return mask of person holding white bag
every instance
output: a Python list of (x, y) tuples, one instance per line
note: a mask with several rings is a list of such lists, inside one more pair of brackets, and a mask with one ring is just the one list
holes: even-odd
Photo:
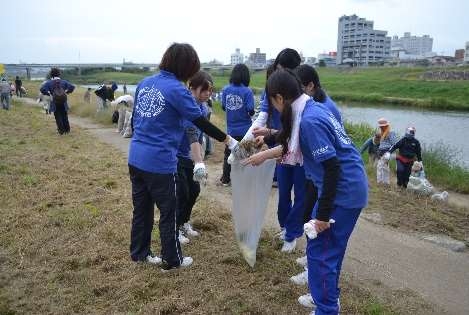
[[(342, 125), (324, 105), (309, 98), (302, 109), (295, 105), (304, 96), (299, 80), (291, 71), (278, 70), (272, 74), (267, 83), (267, 95), (271, 103), (281, 114), (282, 130), (278, 138), (281, 145), (253, 155), (245, 160), (245, 164), (258, 165), (268, 159), (283, 157), (290, 153), (302, 155), (306, 178), (311, 180), (318, 189), (318, 200), (315, 204), (312, 216), (317, 237), (313, 239), (308, 238), (307, 253), (309, 286), (311, 294), (310, 305), (315, 315), (338, 314), (340, 290), (338, 284), (343, 260), (349, 238), (362, 209), (366, 206), (368, 197), (368, 182), (362, 159)], [(335, 223), (331, 224), (331, 218)]]

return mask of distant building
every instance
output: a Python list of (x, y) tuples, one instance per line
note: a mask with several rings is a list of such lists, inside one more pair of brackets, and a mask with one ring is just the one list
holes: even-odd
[(244, 63), (244, 55), (241, 53), (239, 48), (236, 48), (235, 53), (231, 54), (231, 65), (235, 65), (237, 64)]
[(387, 31), (375, 30), (373, 28), (374, 22), (363, 18), (359, 18), (357, 15), (347, 16), (339, 17), (338, 29), (337, 52), (336, 64), (343, 64), (345, 59), (348, 62), (352, 62), (357, 65), (368, 65), (372, 63), (380, 63), (390, 58), (391, 44), (391, 38), (387, 36)]
[(464, 61), (465, 51), (465, 49), (457, 49), (455, 52), (455, 57), (456, 61), (460, 61), (458, 62)]
[(468, 63), (469, 63), (469, 40), (467, 43), (466, 41), (465, 50), (465, 54), (464, 61)]
[(260, 52), (260, 48), (256, 48), (256, 52), (254, 53), (250, 53), (248, 60), (248, 64), (252, 67), (265, 68), (266, 66), (266, 53), (262, 53)]
[(417, 36), (411, 36), (411, 32), (405, 32), (403, 37), (399, 38), (397, 35), (393, 36), (391, 43), (391, 47), (397, 47), (401, 48), (406, 51), (407, 54), (424, 56), (426, 54), (432, 52), (433, 39), (429, 35)]
[(317, 58), (315, 57), (306, 57), (304, 63), (309, 65), (313, 65), (316, 64), (317, 60)]
[(318, 58), (317, 58), (319, 65), (322, 61), (324, 63), (326, 67), (335, 67), (337, 64), (337, 52), (328, 52), (330, 53), (326, 53), (318, 54)]

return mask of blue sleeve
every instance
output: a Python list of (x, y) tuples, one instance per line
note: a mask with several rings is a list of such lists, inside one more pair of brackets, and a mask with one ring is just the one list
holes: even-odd
[(225, 94), (225, 89), (223, 89), (221, 95), (221, 100), (222, 110), (225, 111), (226, 111)]
[(65, 81), (66, 85), (66, 92), (68, 93), (72, 93), (74, 90), (75, 88), (76, 87), (67, 81)]
[(260, 104), (260, 111), (269, 113), (269, 103), (268, 98), (265, 91), (264, 91), (261, 97)]
[(173, 95), (172, 103), (176, 111), (185, 119), (192, 121), (196, 120), (198, 118), (203, 117), (201, 110), (199, 106), (189, 90), (181, 85), (182, 86), (176, 90), (174, 97)]
[(319, 121), (302, 123), (301, 130), (304, 130), (304, 138), (309, 149), (312, 155), (313, 160), (317, 163), (321, 163), (334, 157), (336, 157), (336, 152), (333, 144), (334, 142), (334, 136), (331, 132), (327, 127), (326, 123)]
[(249, 112), (253, 112), (254, 110), (254, 95), (251, 89), (248, 88), (247, 90), (246, 101), (246, 110)]
[(50, 92), (49, 87), (49, 82), (47, 82), (40, 88), (40, 92), (44, 95), (49, 95)]

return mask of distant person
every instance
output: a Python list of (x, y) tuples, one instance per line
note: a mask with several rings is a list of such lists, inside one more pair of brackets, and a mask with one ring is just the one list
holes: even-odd
[(123, 92), (125, 96), (127, 93), (127, 86), (125, 81), (124, 83), (123, 88)]
[[(422, 162), (421, 149), (420, 142), (415, 138), (415, 134), (416, 130), (415, 127), (408, 127), (403, 138), (399, 140), (396, 144), (392, 146), (386, 154), (387, 157), (397, 149), (399, 149), (399, 153), (396, 157), (397, 167), (396, 175), (397, 173), (397, 185), (400, 187), (407, 188), (408, 183), (414, 161)], [(423, 170), (423, 163), (421, 167)]]
[(123, 133), (125, 117), (126, 116), (126, 112), (128, 111), (132, 112), (132, 110), (134, 102), (134, 98), (130, 95), (124, 95), (119, 97), (115, 100), (111, 102), (111, 105), (115, 106), (118, 113), (117, 126), (116, 132), (121, 133)]
[(21, 89), (22, 85), (22, 80), (18, 77), (20, 76), (16, 76), (15, 82), (15, 86), (16, 96), (18, 97), (22, 97)]
[(69, 108), (67, 99), (67, 95), (73, 92), (76, 87), (67, 81), (60, 78), (61, 71), (57, 68), (52, 68), (50, 72), (50, 79), (40, 89), (42, 94), (51, 96), (50, 111), (54, 113), (55, 118), (58, 132), (61, 135), (66, 134), (70, 132), (70, 127), (68, 117), (68, 113)]
[(91, 90), (92, 90), (91, 88), (87, 88), (87, 90), (86, 90), (83, 98), (85, 103), (89, 103), (87, 104), (91, 103)]
[(100, 86), (94, 92), (97, 97), (97, 112), (107, 109), (108, 105), (107, 104), (108, 101), (113, 101), (114, 99), (114, 94), (111, 87), (108, 86), (104, 84)]
[(374, 136), (367, 139), (365, 143), (363, 145), (360, 150), (361, 155), (362, 154), (366, 151), (368, 152), (369, 159), (369, 163), (375, 167), (378, 160), (378, 151), (380, 143), (381, 136), (381, 132), (377, 131)]
[[(42, 94), (39, 90), (39, 97), (38, 102), (42, 103), (42, 105), (46, 115), (51, 114), (50, 109), (50, 105), (51, 97), (48, 95), (46, 95)], [(46, 80), (42, 82), (41, 85), (40, 90), (48, 81)]]
[(8, 81), (3, 76), (0, 82), (0, 98), (3, 110), (9, 110), (10, 106), (10, 85)]
[(379, 159), (377, 163), (377, 183), (379, 184), (390, 185), (390, 173), (389, 162), (390, 156), (383, 156), (393, 145), (397, 143), (399, 139), (397, 134), (392, 130), (389, 121), (385, 118), (381, 118), (378, 120), (378, 124), (380, 131), (381, 136), (380, 139), (380, 143), (378, 149), (378, 157)]
[[(249, 129), (252, 123), (251, 118), (254, 114), (254, 96), (252, 91), (249, 87), (250, 81), (250, 75), (248, 67), (244, 64), (237, 64), (233, 69), (230, 77), (229, 84), (223, 88), (222, 95), (222, 108), (226, 113), (226, 117), (227, 133), (236, 140), (240, 141)], [(224, 186), (229, 186), (231, 182), (230, 174), (231, 172), (231, 166), (227, 161), (231, 152), (229, 148), (225, 148), (225, 153), (223, 167), (223, 173), (220, 179), (221, 184)]]

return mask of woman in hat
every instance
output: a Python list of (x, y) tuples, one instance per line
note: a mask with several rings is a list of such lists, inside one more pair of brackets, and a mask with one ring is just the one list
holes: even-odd
[(380, 128), (381, 137), (378, 149), (378, 157), (379, 159), (377, 165), (377, 183), (389, 185), (390, 183), (390, 178), (389, 176), (390, 172), (389, 165), (390, 153), (383, 157), (383, 155), (390, 150), (393, 145), (397, 143), (399, 139), (397, 135), (391, 128), (389, 121), (385, 118), (380, 118), (378, 121), (379, 130)]

